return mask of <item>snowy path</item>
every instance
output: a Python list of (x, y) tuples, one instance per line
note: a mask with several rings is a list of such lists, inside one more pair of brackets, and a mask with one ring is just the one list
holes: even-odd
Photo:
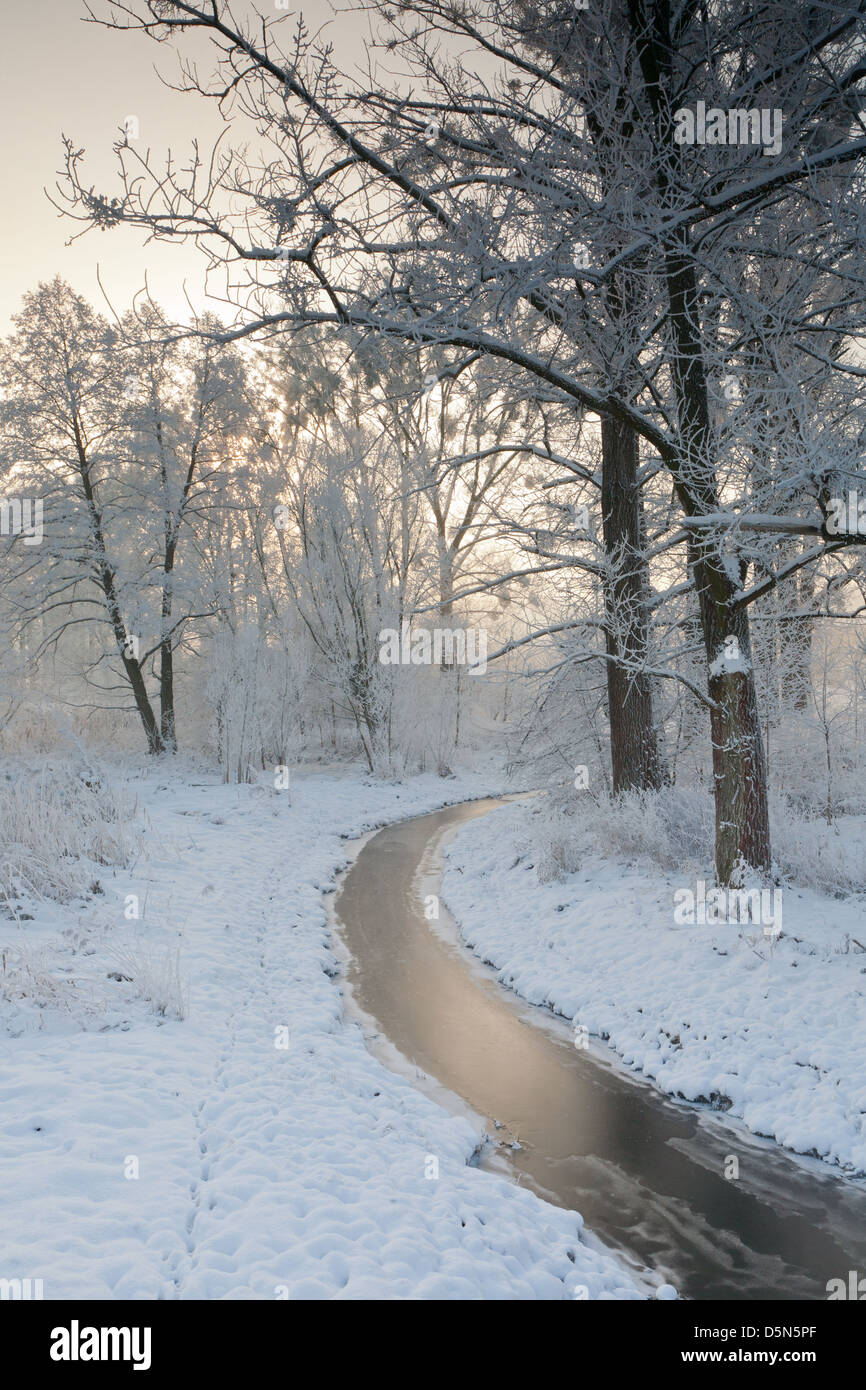
[[(360, 1028), (344, 1019), (322, 894), (346, 861), (345, 835), (485, 789), (477, 783), (420, 779), (403, 788), (370, 783), (360, 776), (300, 775), (289, 796), (265, 787), (185, 786), (149, 775), (135, 783), (151, 822), (142, 857), (130, 873), (104, 871), (100, 909), (115, 925), (68, 959), (64, 998), (100, 989), (114, 991), (101, 1014), (16, 1005), (11, 1032), (0, 1045), (0, 1278), (43, 1278), (45, 1298), (571, 1298), (583, 1286), (593, 1298), (641, 1297), (625, 1267), (581, 1243), (580, 1218), (467, 1163), (479, 1139), (469, 1120), (451, 1116), (369, 1055)], [(106, 979), (120, 947), (138, 960), (178, 949), (190, 1006), (183, 1022), (153, 1017), (129, 981)], [(27, 931), (48, 959), (62, 959), (53, 923), (5, 926), (9, 939)], [(142, 898), (142, 920), (125, 923), (122, 903), (129, 892)], [(440, 1176), (428, 1177), (431, 1156)]]

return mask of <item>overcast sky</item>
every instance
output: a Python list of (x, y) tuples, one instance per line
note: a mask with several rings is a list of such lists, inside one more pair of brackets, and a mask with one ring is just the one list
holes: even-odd
[[(103, 311), (105, 307), (96, 272), (119, 313), (126, 309), (147, 275), (151, 293), (172, 315), (185, 317), (184, 284), (197, 307), (203, 303), (202, 259), (191, 246), (144, 245), (144, 236), (127, 227), (108, 232), (92, 231), (69, 247), (66, 242), (82, 228), (52, 209), (43, 190), (53, 186), (62, 162), (61, 133), (87, 151), (86, 177), (98, 188), (112, 193), (115, 159), (111, 148), (127, 115), (138, 117), (141, 144), (160, 156), (170, 145), (177, 157), (185, 153), (193, 136), (209, 145), (223, 126), (215, 106), (194, 95), (185, 96), (165, 89), (156, 72), (175, 78), (176, 62), (170, 45), (158, 46), (140, 34), (118, 34), (84, 22), (83, 0), (5, 0), (2, 92), (4, 177), (0, 237), (0, 332), (6, 333), (26, 291), (59, 273)], [(346, 0), (296, 0), (311, 31), (325, 26), (345, 70), (360, 53), (362, 35), (367, 32), (366, 16), (335, 14)], [(237, 0), (235, 14), (256, 8), (269, 15), (284, 13), (273, 0)], [(94, 12), (105, 12), (104, 0), (93, 0)], [(192, 52), (187, 38), (182, 51)]]

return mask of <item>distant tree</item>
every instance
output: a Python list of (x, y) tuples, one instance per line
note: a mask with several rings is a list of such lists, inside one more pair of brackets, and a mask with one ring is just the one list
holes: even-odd
[[(166, 318), (156, 305), (149, 304), (124, 319), (124, 336), (128, 345), (126, 387), (131, 452), (130, 487), (137, 495), (142, 512), (154, 519), (157, 543), (143, 582), (155, 591), (159, 609), (157, 646), (161, 741), (166, 751), (177, 749), (175, 672), (174, 655), (190, 623), (214, 613), (214, 598), (203, 591), (194, 545), (196, 533), (209, 510), (222, 504), (246, 436), (256, 431), (243, 362), (236, 348), (217, 345), (209, 335), (218, 333), (222, 325), (209, 316), (198, 323), (203, 333), (180, 342), (172, 338)], [(189, 563), (184, 563), (187, 550), (192, 551)]]
[[(99, 624), (109, 632), (112, 646), (96, 660), (98, 670), (107, 659), (109, 670), (118, 673), (138, 712), (150, 752), (162, 752), (164, 745), (145, 675), (146, 653), (141, 650), (141, 557), (146, 540), (141, 514), (129, 486), (124, 388), (126, 371), (117, 331), (59, 278), (25, 295), (23, 310), (14, 318), (15, 332), (3, 345), (0, 367), (5, 394), (0, 439), (4, 470), (37, 495), (44, 507), (44, 538), (40, 546), (14, 546), (7, 575), (15, 627), (37, 660), (80, 625)], [(90, 678), (106, 694), (116, 687)]]

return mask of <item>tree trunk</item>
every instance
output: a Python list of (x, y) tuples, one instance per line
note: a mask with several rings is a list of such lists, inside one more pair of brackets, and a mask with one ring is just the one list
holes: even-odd
[[(716, 831), (716, 867), (720, 884), (735, 883), (741, 862), (753, 869), (766, 872), (771, 861), (767, 789), (767, 771), (759, 717), (747, 611), (735, 602), (745, 578), (747, 565), (725, 553), (719, 540), (710, 536), (689, 543), (689, 560), (697, 591), (708, 667), (708, 693), (712, 702), (711, 729)], [(713, 447), (705, 366), (701, 344), (696, 274), (686, 246), (687, 234), (681, 231), (679, 242), (668, 251), (666, 269), (673, 347), (673, 377), (679, 405), (680, 452), (675, 474), (678, 495), (688, 515), (713, 513), (720, 509), (715, 473), (710, 463)]]
[(102, 513), (95, 491), (81, 426), (77, 414), (73, 419), (73, 425), (82, 491), (88, 509), (94, 551), (95, 569), (105, 600), (106, 608), (119, 653), (145, 733), (149, 753), (162, 753), (163, 746), (154, 711), (148, 695), (142, 667), (137, 655), (133, 636), (127, 632), (121, 613), (115, 570), (108, 559)]
[(654, 719), (651, 681), (645, 671), (649, 622), (646, 603), (648, 587), (639, 483), (639, 438), (629, 426), (606, 417), (602, 419), (602, 502), (604, 542), (608, 569), (603, 579), (606, 616), (607, 682), (613, 792), (659, 789), (665, 779)]
[[(761, 872), (770, 867), (770, 849), (766, 764), (759, 719), (747, 611), (736, 601), (749, 567), (724, 550), (724, 541), (708, 535), (688, 543), (688, 558), (698, 597), (708, 668), (716, 825), (716, 869), (721, 884), (734, 882), (740, 862)], [(683, 222), (665, 239), (664, 266), (670, 336), (670, 366), (678, 412), (678, 444), (665, 461), (672, 472), (678, 497), (686, 516), (713, 515), (720, 505), (709, 404), (698, 278), (690, 246), (690, 228)], [(671, 36), (672, 8), (669, 4), (647, 6), (630, 3), (628, 10), (632, 36), (655, 120), (656, 179), (664, 213), (673, 213), (681, 207), (680, 169), (673, 134), (675, 116), (670, 100), (675, 43)]]
[(160, 727), (161, 737), (165, 750), (173, 753), (177, 751), (175, 716), (173, 649), (170, 627), (172, 612), (172, 583), (174, 564), (174, 545), (167, 549), (164, 559), (164, 573), (161, 612), (160, 669), (159, 681), (160, 697)]
[(171, 639), (161, 641), (160, 650), (160, 727), (161, 737), (166, 751), (177, 752), (177, 743), (175, 723), (173, 654)]
[(771, 861), (767, 793), (767, 773), (752, 661), (748, 619), (742, 610), (731, 607), (729, 598), (720, 602), (711, 595), (710, 583), (707, 562), (700, 560), (693, 566), (698, 586), (708, 666), (708, 695), (715, 704), (710, 714), (715, 807), (716, 867), (720, 884), (737, 883), (742, 865), (766, 872)]
[(165, 751), (153, 708), (149, 699), (140, 663), (133, 658), (122, 657), (134, 698), (146, 736), (149, 753), (154, 754)]

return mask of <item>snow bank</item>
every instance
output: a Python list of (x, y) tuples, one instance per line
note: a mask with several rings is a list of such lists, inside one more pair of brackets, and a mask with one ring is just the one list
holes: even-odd
[(442, 891), (470, 946), (499, 972), (500, 979), (532, 1003), (547, 1006), (609, 1043), (626, 1063), (673, 1096), (712, 1103), (741, 1118), (750, 1129), (796, 1151), (817, 1156), (852, 1173), (866, 1173), (866, 920), (862, 895), (834, 899), (804, 888), (783, 886), (783, 935), (768, 941), (759, 924), (676, 925), (674, 893), (693, 885), (682, 868), (663, 870), (634, 856), (575, 853), (561, 878), (538, 882), (550, 812), (542, 803), (521, 803), (466, 825), (450, 845)]
[[(322, 895), (348, 857), (344, 835), (488, 790), (478, 780), (421, 778), (401, 787), (318, 771), (292, 776), (292, 791), (219, 785), (199, 772), (190, 786), (153, 770), (127, 776), (142, 813), (143, 852), (130, 868), (98, 866), (102, 893), (65, 903), (33, 901), (27, 920), (0, 919), (2, 949), (28, 953), (45, 976), (41, 994), (19, 988), (0, 1001), (0, 1278), (43, 1278), (45, 1298), (443, 1299), (641, 1298), (625, 1266), (581, 1242), (581, 1218), (468, 1164), (479, 1138), (468, 1120), (451, 1116), (368, 1053), (359, 1027), (345, 1021)], [(159, 981), (181, 1000), (160, 1002)]]

